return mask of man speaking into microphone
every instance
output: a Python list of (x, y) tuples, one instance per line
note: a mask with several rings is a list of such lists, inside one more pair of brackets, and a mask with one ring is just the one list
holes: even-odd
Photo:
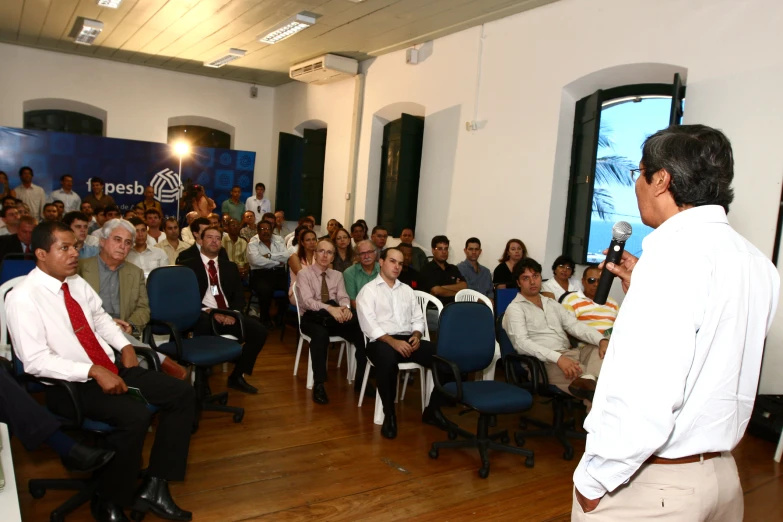
[(764, 342), (778, 303), (779, 279), (776, 269), (762, 253), (730, 227), (726, 215), (733, 196), (733, 157), (730, 142), (720, 131), (701, 125), (672, 126), (646, 138), (639, 168), (632, 171), (642, 223), (656, 229), (645, 238), (640, 260), (625, 252), (619, 264), (607, 263), (606, 269), (619, 276), (627, 293), (614, 327), (590, 413), (584, 425), (588, 433), (585, 453), (575, 472), (572, 521), (742, 521), (743, 496), (735, 463), (730, 452), (744, 435), (756, 394)]

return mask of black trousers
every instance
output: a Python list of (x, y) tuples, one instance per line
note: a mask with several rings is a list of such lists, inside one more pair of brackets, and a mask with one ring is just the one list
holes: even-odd
[(363, 377), (366, 365), (366, 357), (364, 336), (360, 328), (355, 311), (350, 321), (340, 323), (335, 320), (329, 320), (327, 328), (320, 323), (319, 313), (308, 310), (302, 317), (301, 331), (311, 338), (310, 347), (310, 355), (312, 359), (313, 376), (316, 383), (322, 383), (327, 381), (327, 353), (330, 336), (340, 336), (356, 347), (356, 382), (360, 384)]
[[(153, 415), (146, 405), (131, 398), (128, 394), (118, 395), (106, 395), (94, 379), (83, 383), (76, 383), (80, 406), (85, 416), (93, 420), (107, 423), (115, 428), (107, 437), (108, 446), (116, 451), (114, 458), (102, 469), (98, 489), (103, 498), (126, 507), (131, 506), (142, 461), (142, 451), (145, 437)], [(148, 468), (148, 475), (168, 480), (184, 480), (194, 413), (195, 394), (190, 383), (176, 379), (165, 374), (137, 367), (129, 368), (119, 367), (119, 375), (128, 386), (138, 388), (149, 403), (158, 407), (158, 422)], [(65, 390), (54, 386), (46, 388), (47, 403), (52, 412), (68, 417), (73, 415), (71, 403)]]
[[(232, 375), (239, 377), (242, 374), (252, 375), (253, 370), (256, 360), (266, 341), (267, 335), (267, 330), (256, 318), (243, 314), (243, 321), (245, 340), (240, 357), (235, 362), (235, 367)], [(194, 335), (214, 335), (212, 327), (212, 321), (209, 314), (203, 311), (194, 329)], [(239, 339), (240, 335), (239, 324), (228, 325), (220, 325), (219, 334), (234, 335)]]
[(263, 321), (268, 321), (270, 317), (269, 311), (273, 298), (274, 291), (282, 291), (286, 294), (278, 301), (278, 310), (283, 311), (287, 309), (288, 305), (288, 281), (286, 272), (284, 268), (277, 269), (256, 269), (251, 271), (250, 282), (251, 287), (258, 297), (259, 301), (260, 316)]
[[(419, 348), (406, 358), (385, 342), (376, 340), (367, 344), (367, 356), (375, 367), (377, 391), (381, 399), (385, 415), (395, 414), (395, 401), (399, 369), (398, 364), (404, 362), (412, 362), (420, 365), (427, 369), (432, 369), (432, 357), (436, 352), (435, 344), (421, 339)], [(436, 389), (433, 389), (428, 406), (434, 408), (439, 408), (451, 402)], [(392, 335), (394, 339), (407, 341), (411, 335)], [(447, 373), (441, 372), (441, 383), (449, 382), (454, 380), (446, 377)]]
[(8, 425), (10, 434), (17, 437), (28, 451), (35, 449), (51, 435), (60, 428), (60, 422), (34, 400), (23, 387), (18, 384), (12, 376), (5, 371), (0, 370), (0, 422)]

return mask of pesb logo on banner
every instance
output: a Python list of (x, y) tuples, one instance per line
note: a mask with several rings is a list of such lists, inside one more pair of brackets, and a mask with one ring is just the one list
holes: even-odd
[(177, 173), (167, 168), (165, 168), (154, 175), (150, 183), (154, 190), (155, 198), (162, 203), (175, 203), (182, 195), (182, 188)]

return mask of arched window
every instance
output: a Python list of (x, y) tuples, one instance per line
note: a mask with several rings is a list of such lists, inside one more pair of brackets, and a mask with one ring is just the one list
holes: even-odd
[(61, 132), (97, 136), (104, 136), (104, 123), (101, 119), (85, 114), (77, 112), (65, 110), (47, 109), (29, 110), (24, 112), (24, 129)]
[(168, 127), (168, 143), (174, 143), (181, 140), (188, 142), (192, 147), (207, 147), (214, 148), (231, 149), (231, 134), (213, 128), (195, 125), (177, 125)]
[(671, 124), (680, 124), (685, 90), (677, 73), (672, 84), (636, 84), (598, 91), (578, 101), (576, 105), (568, 199), (563, 251), (578, 263), (597, 263), (604, 259), (602, 252), (610, 243), (612, 226), (616, 221), (628, 221), (635, 231), (626, 244), (626, 250), (636, 255), (641, 254), (641, 241), (652, 230), (641, 223), (630, 170), (637, 168), (641, 155), (641, 146), (646, 137)]

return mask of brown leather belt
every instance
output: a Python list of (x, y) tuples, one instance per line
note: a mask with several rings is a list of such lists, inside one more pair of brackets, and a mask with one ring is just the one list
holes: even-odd
[(710, 452), (701, 454), (671, 459), (661, 457), (653, 455), (648, 458), (644, 463), (651, 464), (685, 464), (699, 462), (702, 460), (707, 460), (721, 456), (721, 452)]

